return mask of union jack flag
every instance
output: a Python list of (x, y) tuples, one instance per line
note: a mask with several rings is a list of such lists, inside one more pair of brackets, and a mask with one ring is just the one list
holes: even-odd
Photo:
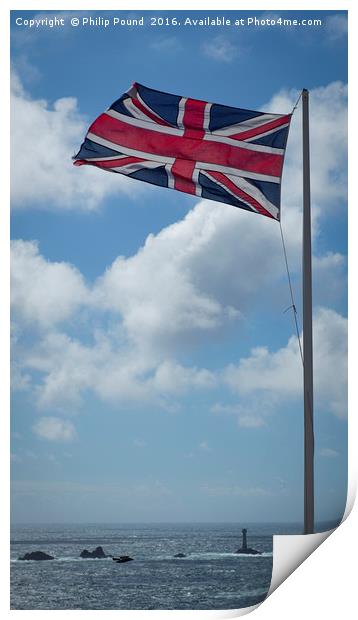
[(273, 114), (241, 109), (165, 93), (134, 83), (132, 87), (92, 123), (78, 154), (74, 158), (74, 165), (89, 164), (108, 171), (120, 173), (139, 180), (174, 189), (207, 199), (223, 202), (279, 220), (282, 170), (291, 114)]

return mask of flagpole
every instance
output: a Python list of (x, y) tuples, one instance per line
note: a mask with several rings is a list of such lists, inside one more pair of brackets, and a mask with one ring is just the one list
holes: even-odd
[(302, 126), (303, 148), (303, 261), (302, 269), (303, 273), (303, 361), (304, 397), (304, 534), (312, 534), (314, 530), (314, 437), (313, 414), (313, 363), (312, 330), (312, 289), (311, 224), (310, 187), (310, 161), (309, 138), (309, 91), (303, 88), (302, 95)]

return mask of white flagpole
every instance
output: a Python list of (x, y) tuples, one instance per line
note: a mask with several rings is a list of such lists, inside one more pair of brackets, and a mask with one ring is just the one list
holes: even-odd
[(304, 534), (310, 534), (314, 532), (314, 437), (313, 414), (313, 363), (312, 330), (312, 288), (311, 245), (311, 217), (310, 194), (310, 161), (309, 138), (309, 92), (305, 88), (302, 93), (303, 161), (303, 262), (302, 268), (303, 272), (303, 347), (304, 411)]

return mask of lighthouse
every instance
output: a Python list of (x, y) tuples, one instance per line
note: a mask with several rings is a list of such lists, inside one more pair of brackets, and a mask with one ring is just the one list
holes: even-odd
[(247, 549), (247, 529), (245, 528), (243, 529), (242, 530), (242, 549), (245, 550)]
[(250, 555), (261, 555), (262, 553), (263, 552), (254, 549), (247, 546), (247, 529), (243, 527), (242, 532), (242, 545), (236, 552), (237, 554)]

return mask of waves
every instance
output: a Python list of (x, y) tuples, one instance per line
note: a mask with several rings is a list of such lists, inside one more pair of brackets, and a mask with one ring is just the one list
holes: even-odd
[[(227, 560), (238, 561), (239, 559), (256, 561), (261, 558), (272, 558), (272, 552), (264, 552), (260, 555), (239, 554), (227, 552), (200, 552), (196, 553), (191, 553), (182, 558), (175, 558), (173, 555), (163, 554), (146, 557), (141, 556), (134, 559), (138, 562), (174, 561), (178, 563), (194, 561)], [(111, 557), (101, 558), (83, 558), (72, 556), (60, 556), (46, 562), (47, 563), (57, 563), (61, 562), (72, 563), (77, 562), (86, 564), (110, 562), (111, 564), (115, 565)], [(39, 564), (45, 563), (35, 560), (20, 560), (17, 558), (11, 558), (10, 562), (24, 565)]]
[(200, 552), (198, 553), (194, 553), (188, 554), (186, 558), (181, 558), (181, 560), (199, 560), (203, 559), (205, 560), (228, 559), (233, 559), (248, 558), (255, 559), (265, 557), (272, 557), (272, 552), (264, 552), (260, 555), (242, 554), (237, 554), (233, 552)]
[[(263, 598), (270, 585), (272, 569), (272, 539), (268, 528), (253, 527), (249, 539), (251, 546), (265, 553), (257, 556), (235, 554), (241, 540), (237, 524), (216, 524), (165, 525), (131, 524), (127, 526), (83, 525), (65, 527), (61, 524), (48, 526), (13, 528), (11, 555), (11, 608), (29, 610), (58, 610), (183, 609), (224, 609), (250, 606)], [(18, 560), (24, 553), (41, 550), (55, 557), (50, 561)], [(85, 548), (91, 550), (101, 544), (107, 558), (80, 558), (80, 551)], [(118, 565), (111, 557), (127, 554), (135, 561)], [(179, 553), (186, 554), (184, 558), (173, 557)]]

